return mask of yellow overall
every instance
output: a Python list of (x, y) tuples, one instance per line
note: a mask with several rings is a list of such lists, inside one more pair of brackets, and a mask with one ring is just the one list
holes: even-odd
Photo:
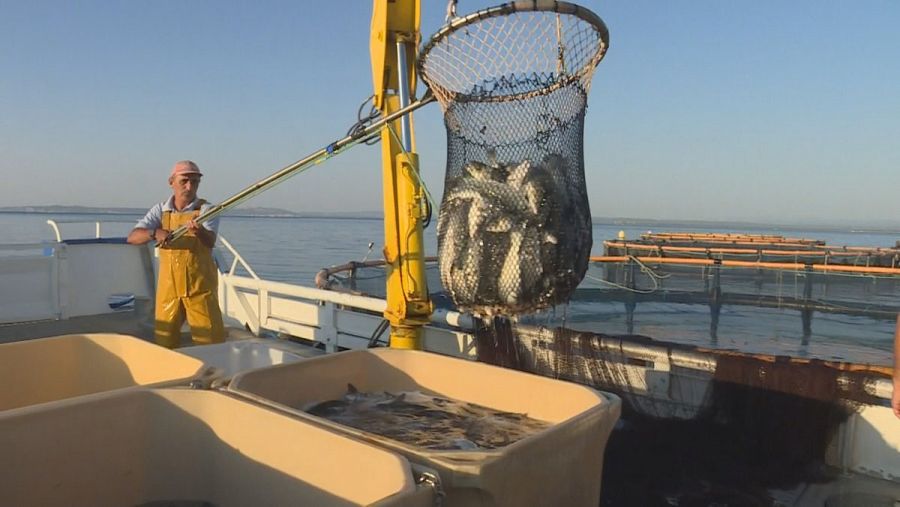
[[(217, 295), (217, 271), (210, 249), (203, 245), (195, 235), (189, 233), (159, 249), (159, 278), (157, 286), (155, 316), (155, 339), (158, 344), (170, 348), (179, 347), (181, 340), (181, 329), (186, 315), (190, 328), (194, 344), (207, 344), (224, 342), (225, 332)], [(185, 224), (200, 214), (199, 210), (183, 212), (163, 211), (162, 228), (171, 231)]]

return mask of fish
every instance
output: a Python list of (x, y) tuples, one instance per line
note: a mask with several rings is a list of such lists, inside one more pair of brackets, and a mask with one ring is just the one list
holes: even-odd
[[(502, 233), (511, 229), (520, 219), (516, 216), (526, 211), (520, 199), (518, 203), (508, 185), (486, 175), (489, 166), (477, 163), (468, 165), (466, 173), (470, 176), (457, 179), (446, 194), (439, 218), (439, 237), (442, 242), (439, 263), (443, 283), (459, 307), (461, 302), (474, 301), (482, 285), (482, 272), (485, 232)], [(465, 223), (463, 223), (463, 210), (465, 210)]]
[(481, 451), (505, 446), (550, 427), (550, 423), (528, 417), (527, 414), (507, 412), (419, 391), (383, 392), (361, 392), (348, 383), (348, 391), (340, 400), (329, 400), (309, 406), (305, 411), (328, 420), (412, 445), (432, 449), (466, 451)]
[(460, 177), (453, 181), (445, 194), (444, 203), (470, 200), (478, 204), (479, 208), (484, 209), (493, 205), (509, 212), (527, 213), (529, 210), (528, 205), (523, 198), (521, 190), (503, 182), (491, 179), (479, 179), (472, 177)]
[(521, 188), (526, 177), (531, 169), (531, 163), (529, 160), (525, 160), (508, 171), (507, 182), (509, 184), (516, 188)]
[(462, 266), (459, 272), (456, 280), (460, 284), (455, 288), (456, 292), (460, 294), (462, 302), (474, 302), (482, 281), (481, 278), (481, 269), (483, 240), (477, 239), (469, 241), (469, 247), (466, 252), (462, 252)]
[[(487, 163), (473, 161), (467, 164), (457, 177), (448, 180), (438, 220), (439, 262), (442, 282), (459, 309), (483, 316), (498, 314), (514, 315), (543, 308), (559, 300), (555, 287), (568, 287), (572, 283), (555, 279), (566, 274), (556, 268), (567, 261), (556, 258), (569, 252), (560, 248), (560, 242), (580, 243), (580, 235), (566, 231), (570, 226), (562, 215), (562, 210), (571, 211), (567, 197), (560, 189), (556, 179), (565, 178), (568, 166), (564, 157), (553, 154), (546, 156), (538, 164), (530, 159), (504, 164), (498, 160), (496, 152), (489, 150)], [(567, 215), (568, 221), (582, 221), (577, 209)]]
[(469, 235), (466, 223), (467, 211), (458, 209), (468, 207), (471, 203), (455, 203), (440, 211), (438, 223), (438, 237), (442, 245), (438, 261), (442, 284), (454, 300), (464, 299), (472, 296), (459, 293), (459, 291), (466, 287), (464, 276), (461, 267), (461, 256), (452, 253), (464, 252), (468, 250), (469, 242)]
[(541, 231), (535, 228), (526, 229), (520, 248), (519, 269), (521, 278), (520, 285), (527, 293), (520, 296), (520, 300), (533, 301), (538, 297), (545, 287), (547, 280), (545, 273), (545, 261), (548, 257), (543, 255)]
[(520, 230), (512, 230), (509, 235), (509, 248), (507, 256), (504, 260), (498, 281), (498, 295), (502, 303), (512, 306), (519, 303), (522, 289), (522, 278), (520, 258), (522, 243), (524, 232)]
[(504, 182), (506, 179), (506, 173), (505, 166), (498, 164), (495, 159), (489, 164), (485, 164), (478, 162), (472, 162), (466, 165), (465, 172), (472, 178), (479, 181), (491, 181)]
[(472, 162), (467, 164), (465, 168), (465, 172), (473, 179), (479, 181), (487, 181), (491, 179), (490, 170), (488, 166), (484, 164), (477, 162)]

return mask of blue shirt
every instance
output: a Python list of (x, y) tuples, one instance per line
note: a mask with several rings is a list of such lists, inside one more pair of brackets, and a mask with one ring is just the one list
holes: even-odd
[[(200, 200), (201, 199), (197, 198), (182, 210), (176, 210), (174, 204), (174, 196), (171, 196), (165, 201), (158, 203), (151, 208), (144, 217), (137, 222), (135, 228), (153, 229), (162, 227), (162, 220), (163, 212), (167, 211), (178, 212), (184, 212), (196, 210)], [(217, 233), (219, 218), (214, 218), (202, 224), (201, 226), (208, 230)], [(213, 205), (206, 203), (199, 208), (201, 213), (207, 211)]]

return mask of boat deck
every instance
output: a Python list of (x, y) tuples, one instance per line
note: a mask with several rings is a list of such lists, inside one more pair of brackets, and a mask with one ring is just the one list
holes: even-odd
[[(153, 305), (149, 301), (137, 299), (133, 310), (96, 315), (72, 317), (67, 319), (49, 319), (7, 324), (0, 324), (0, 343), (7, 343), (61, 335), (95, 333), (114, 333), (137, 337), (151, 342), (154, 341), (153, 322)], [(227, 340), (233, 341), (257, 337), (242, 328), (226, 326)], [(182, 334), (182, 347), (194, 346), (189, 331), (185, 330)]]

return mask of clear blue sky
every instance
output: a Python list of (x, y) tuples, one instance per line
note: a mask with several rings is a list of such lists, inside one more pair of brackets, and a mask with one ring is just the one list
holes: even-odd
[[(707, 220), (900, 222), (900, 1), (603, 1), (583, 1), (608, 23), (612, 45), (594, 80), (587, 117), (585, 161), (592, 215)], [(120, 2), (0, 0), (0, 206), (49, 204), (146, 207), (167, 195), (166, 175), (174, 160), (195, 159), (206, 173), (200, 195), (219, 201), (345, 134), (362, 100), (372, 94), (367, 45), (372, 4), (362, 0), (305, 2), (169, 1)], [(376, 210), (381, 207), (379, 147), (359, 147), (251, 201), (253, 206), (273, 206), (298, 211)], [(442, 193), (445, 141), (439, 109), (435, 104), (416, 114), (417, 136), (425, 181), (437, 199)], [(445, 1), (423, 0), (422, 33), (427, 37), (441, 25)], [(459, 0), (460, 14), (495, 2)]]

